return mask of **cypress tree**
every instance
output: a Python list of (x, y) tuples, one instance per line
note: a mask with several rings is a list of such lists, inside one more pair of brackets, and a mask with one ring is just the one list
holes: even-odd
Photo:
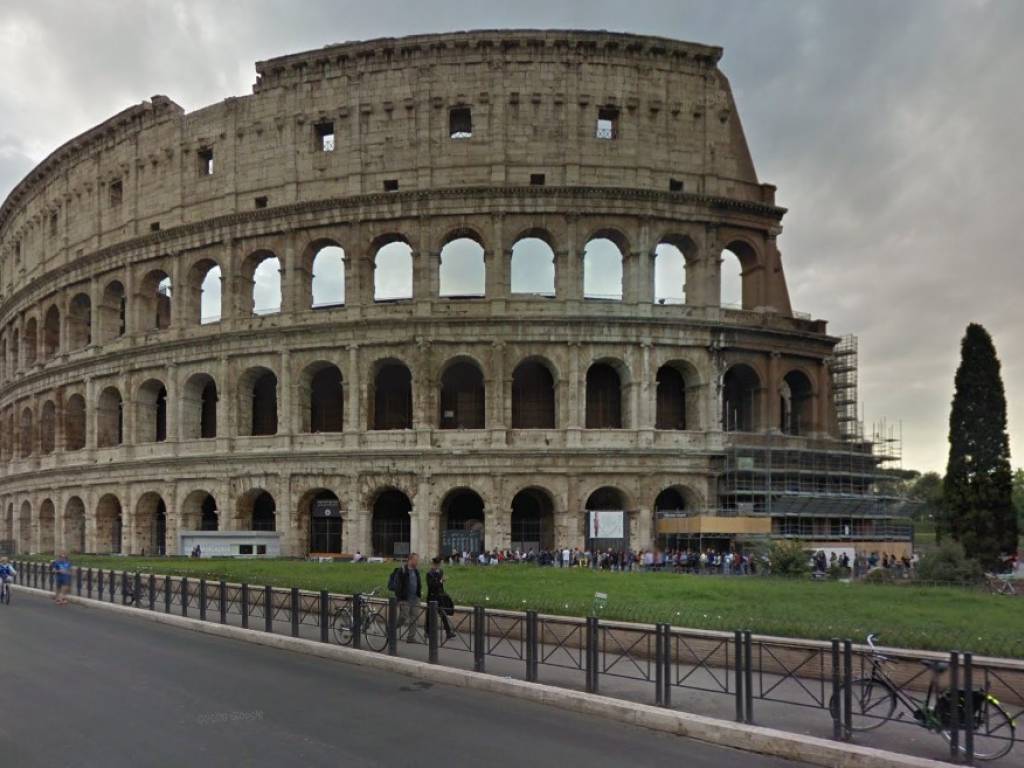
[(943, 511), (940, 530), (963, 544), (966, 554), (981, 561), (986, 568), (997, 568), (1000, 554), (1016, 552), (1018, 529), (1013, 503), (1006, 402), (999, 363), (991, 336), (981, 325), (972, 323), (968, 326), (961, 344), (961, 361), (955, 377), (955, 390), (951, 409), (949, 429), (949, 456), (943, 486)]

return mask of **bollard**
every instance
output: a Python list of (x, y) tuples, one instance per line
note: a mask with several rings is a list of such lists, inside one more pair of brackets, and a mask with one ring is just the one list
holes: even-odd
[(182, 577), (180, 587), (180, 596), (181, 616), (188, 616), (188, 605), (189, 601), (188, 584), (188, 577)]
[(742, 723), (744, 719), (744, 691), (743, 691), (745, 676), (743, 670), (743, 661), (744, 657), (743, 640), (742, 632), (737, 629), (734, 633), (735, 688), (735, 716), (736, 722)]
[(483, 606), (474, 606), (473, 635), (474, 670), (477, 672), (484, 672), (486, 667), (485, 658), (486, 647), (485, 646), (485, 631), (486, 613)]
[(438, 664), (438, 627), (439, 621), (437, 601), (433, 600), (428, 602), (426, 631), (427, 635), (428, 651), (428, 662), (432, 664)]
[(164, 578), (164, 597), (165, 613), (169, 614), (171, 612), (172, 596), (172, 581), (170, 576), (167, 574)]
[(249, 588), (247, 583), (243, 583), (241, 586), (241, 625), (243, 629), (247, 629), (249, 625)]
[(832, 677), (831, 684), (832, 693), (830, 702), (831, 714), (833, 725), (833, 739), (840, 740), (842, 735), (841, 720), (840, 647), (840, 642), (838, 638), (832, 638), (831, 645)]
[(750, 631), (744, 631), (744, 667), (745, 721), (746, 724), (753, 724), (753, 709), (752, 638)]
[(320, 641), (324, 643), (329, 643), (329, 631), (328, 620), (329, 612), (328, 608), (329, 604), (329, 593), (325, 590), (321, 590), (319, 597), (319, 614), (320, 636)]
[(299, 637), (299, 628), (300, 596), (298, 587), (292, 587), (290, 594), (290, 605), (291, 637)]
[(351, 639), (352, 648), (361, 649), (362, 643), (362, 621), (363, 599), (360, 593), (353, 594), (351, 616), (352, 616)]
[(538, 681), (539, 654), (539, 624), (537, 612), (531, 610), (526, 612), (526, 677), (527, 681), (534, 682)]
[(959, 715), (961, 710), (960, 701), (959, 670), (959, 652), (951, 650), (949, 665), (950, 684), (949, 688), (950, 748), (951, 762), (959, 763), (960, 754), (959, 741), (960, 719)]
[(148, 594), (149, 610), (151, 611), (155, 610), (156, 592), (156, 578), (154, 574), (150, 574), (148, 578)]
[(843, 644), (843, 676), (844, 682), (842, 707), (844, 722), (844, 741), (849, 741), (852, 737), (852, 724), (853, 702), (852, 697), (853, 665), (852, 640), (846, 639)]
[(397, 631), (398, 609), (397, 599), (391, 596), (388, 601), (387, 620), (387, 644), (388, 654), (392, 656), (397, 656)]
[(199, 617), (200, 621), (206, 621), (207, 609), (207, 591), (205, 578), (200, 578), (199, 585)]
[(966, 764), (974, 765), (974, 698), (973, 675), (973, 654), (966, 651), (963, 655), (963, 688), (965, 692), (965, 705), (966, 721), (963, 725), (964, 733), (964, 741), (963, 750)]
[(265, 630), (268, 634), (273, 632), (273, 587), (267, 584), (264, 589), (264, 603), (265, 625)]

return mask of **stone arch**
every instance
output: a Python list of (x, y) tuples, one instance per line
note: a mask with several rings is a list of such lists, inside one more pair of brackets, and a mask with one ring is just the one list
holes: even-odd
[(439, 253), (438, 275), (439, 279), (439, 296), (443, 298), (474, 298), (486, 296), (486, 267), (485, 248), (482, 240), (474, 230), (461, 229), (447, 234)]
[(64, 438), (65, 442), (64, 449), (68, 451), (82, 450), (86, 443), (86, 404), (85, 399), (81, 394), (75, 393), (66, 400), (64, 411)]
[(528, 229), (519, 235), (513, 242), (510, 258), (510, 293), (515, 294), (537, 295), (552, 298), (556, 296), (556, 278), (557, 262), (551, 234), (544, 229)]
[(41, 346), (44, 360), (49, 360), (56, 356), (60, 353), (60, 339), (61, 319), (59, 307), (55, 304), (51, 304), (46, 311), (44, 317)]
[(251, 314), (259, 316), (279, 313), (283, 307), (282, 277), (283, 265), (281, 259), (271, 250), (260, 249), (253, 252), (243, 261), (242, 276), (252, 285), (250, 310)]
[(410, 369), (401, 360), (394, 358), (387, 358), (379, 361), (373, 366), (369, 398), (370, 430), (412, 429), (413, 424), (412, 391), (412, 377)]
[(35, 528), (36, 544), (35, 551), (42, 553), (56, 553), (56, 512), (53, 500), (46, 497), (40, 504)]
[(300, 377), (300, 400), (302, 412), (302, 431), (306, 433), (341, 432), (344, 427), (344, 385), (341, 370), (337, 365), (327, 361), (316, 361), (305, 367)]
[(97, 447), (102, 448), (123, 445), (124, 431), (123, 401), (119, 390), (113, 386), (108, 386), (102, 390), (98, 398), (96, 419), (97, 433)]
[(557, 425), (557, 376), (550, 361), (540, 356), (530, 356), (522, 360), (513, 371), (511, 407), (512, 413), (512, 429), (555, 429)]
[(627, 423), (627, 399), (624, 394), (628, 383), (628, 372), (624, 364), (620, 361), (609, 359), (601, 359), (591, 364), (587, 371), (586, 378), (585, 428), (590, 429), (623, 429)]
[(189, 492), (184, 498), (181, 508), (181, 524), (182, 530), (197, 531), (216, 531), (220, 529), (219, 510), (216, 499), (213, 494), (204, 489), (196, 489)]
[[(382, 557), (391, 557), (408, 553), (408, 548), (411, 544), (411, 520), (412, 504), (407, 494), (395, 487), (382, 487), (375, 492), (371, 509), (371, 535), (373, 554)], [(403, 549), (407, 551), (395, 551)]]
[(780, 430), (785, 434), (804, 435), (814, 430), (816, 423), (813, 405), (814, 405), (815, 392), (812, 378), (800, 369), (792, 369), (783, 376), (779, 384), (780, 416)]
[(43, 405), (40, 412), (39, 427), (40, 451), (41, 455), (49, 455), (56, 449), (56, 406), (52, 400), (46, 400)]
[(761, 421), (761, 389), (762, 385), (760, 377), (753, 367), (744, 363), (738, 363), (731, 366), (724, 374), (722, 384), (722, 431), (754, 432), (759, 430)]
[(236, 528), (240, 530), (261, 531), (277, 531), (277, 510), (275, 498), (265, 489), (257, 487), (250, 489), (240, 496), (236, 505)]
[(157, 379), (148, 379), (137, 390), (136, 401), (135, 443), (163, 442), (167, 439), (168, 431), (167, 408), (167, 391), (163, 382)]
[(511, 502), (510, 535), (511, 548), (522, 552), (550, 550), (554, 548), (554, 500), (550, 492), (540, 486), (531, 486), (516, 493)]
[(19, 425), (19, 454), (21, 458), (26, 458), (34, 454), (35, 448), (35, 438), (36, 436), (33, 410), (27, 406), (21, 410)]
[(697, 256), (697, 246), (690, 237), (683, 235), (669, 235), (662, 238), (654, 248), (653, 290), (654, 302), (659, 305), (688, 303), (686, 293), (687, 268)]
[(117, 496), (111, 493), (102, 495), (97, 503), (96, 512), (96, 540), (93, 548), (96, 553), (101, 554), (120, 553), (122, 549), (124, 522), (122, 507), (120, 501)]
[(275, 435), (278, 430), (278, 380), (276, 374), (268, 368), (261, 366), (255, 366), (246, 370), (238, 379), (238, 435), (245, 436)]
[(752, 277), (761, 261), (757, 247), (745, 238), (734, 238), (726, 244), (721, 254), (721, 274), (720, 303), (722, 307), (753, 309), (758, 305), (757, 287)]
[(137, 308), (138, 328), (142, 331), (159, 331), (169, 329), (172, 318), (172, 310), (171, 295), (172, 288), (170, 276), (163, 269), (153, 269), (145, 274), (140, 283), (136, 298)]
[(167, 508), (163, 497), (155, 491), (148, 491), (142, 495), (136, 503), (133, 525), (134, 541), (131, 554), (162, 555), (167, 553)]
[(209, 373), (199, 372), (191, 375), (185, 382), (181, 406), (182, 432), (183, 439), (209, 439), (218, 437), (217, 405), (219, 400), (218, 390), (215, 379)]
[(440, 379), (439, 414), (439, 425), (441, 429), (483, 429), (485, 425), (486, 399), (486, 390), (482, 368), (478, 362), (469, 356), (462, 355), (447, 361), (442, 368)]
[(62, 534), (63, 548), (70, 553), (83, 553), (86, 549), (85, 526), (86, 510), (83, 500), (78, 496), (72, 496), (66, 501), (62, 524)]
[(35, 317), (30, 317), (24, 324), (22, 336), (22, 359), (25, 367), (31, 367), (36, 363), (38, 350), (38, 331), (37, 322)]
[(314, 309), (319, 309), (343, 306), (346, 301), (346, 252), (339, 243), (331, 239), (319, 239), (310, 244), (303, 257), (303, 264), (309, 277), (309, 306)]
[(125, 334), (127, 326), (127, 303), (125, 287), (120, 280), (114, 279), (107, 283), (103, 289), (101, 301), (98, 310), (98, 320), (99, 324), (98, 333), (99, 343), (104, 344), (121, 337)]
[(626, 256), (629, 252), (628, 240), (618, 229), (603, 228), (595, 231), (585, 242), (583, 253), (583, 298), (590, 299), (621, 301), (624, 297)]
[(205, 257), (197, 260), (190, 267), (187, 278), (187, 310), (192, 322), (204, 325), (219, 322), (223, 315), (223, 270), (217, 261), (211, 258)]
[(691, 513), (700, 509), (701, 503), (700, 495), (690, 487), (680, 484), (674, 484), (662, 488), (654, 499), (652, 507), (656, 514), (667, 513)]
[(414, 298), (413, 261), (413, 249), (405, 237), (398, 234), (386, 234), (375, 239), (371, 245), (373, 271), (374, 301), (379, 302), (399, 301)]
[(700, 429), (700, 412), (694, 394), (699, 386), (699, 376), (694, 366), (687, 361), (673, 360), (661, 365), (656, 374), (656, 409), (655, 428), (663, 430), (689, 430)]
[(486, 550), (485, 505), (483, 497), (472, 488), (461, 486), (449, 490), (441, 500), (439, 525), (440, 539), (438, 544), (442, 553), (447, 554), (449, 550), (446, 545), (445, 531), (456, 532), (479, 533), (479, 547), (469, 553), (473, 555)]
[(330, 489), (319, 487), (307, 491), (300, 497), (298, 508), (299, 533), (305, 541), (308, 553), (336, 555), (343, 553), (343, 525), (339, 497)]

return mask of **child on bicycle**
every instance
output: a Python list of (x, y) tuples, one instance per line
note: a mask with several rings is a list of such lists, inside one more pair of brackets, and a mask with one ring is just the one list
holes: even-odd
[(5, 589), (7, 589), (10, 582), (12, 582), (17, 575), (17, 571), (9, 561), (7, 557), (0, 558), (0, 585)]

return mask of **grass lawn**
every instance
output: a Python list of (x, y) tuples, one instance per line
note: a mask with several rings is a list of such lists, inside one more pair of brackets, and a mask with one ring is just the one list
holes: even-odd
[[(962, 588), (875, 585), (754, 577), (693, 576), (668, 573), (619, 573), (514, 565), (492, 567), (460, 566), (446, 568), (449, 592), (457, 603), (578, 616), (590, 613), (595, 592), (608, 593), (607, 605), (599, 614), (606, 618), (650, 623), (664, 621), (678, 626), (722, 630), (748, 629), (761, 634), (826, 639), (836, 636), (861, 641), (868, 632), (878, 632), (887, 645), (946, 651), (955, 648), (981, 654), (1024, 657), (1024, 599), (997, 596)], [(294, 560), (258, 560), (108, 557), (75, 557), (75, 565), (176, 575), (346, 593), (384, 590), (392, 564), (317, 563)]]

